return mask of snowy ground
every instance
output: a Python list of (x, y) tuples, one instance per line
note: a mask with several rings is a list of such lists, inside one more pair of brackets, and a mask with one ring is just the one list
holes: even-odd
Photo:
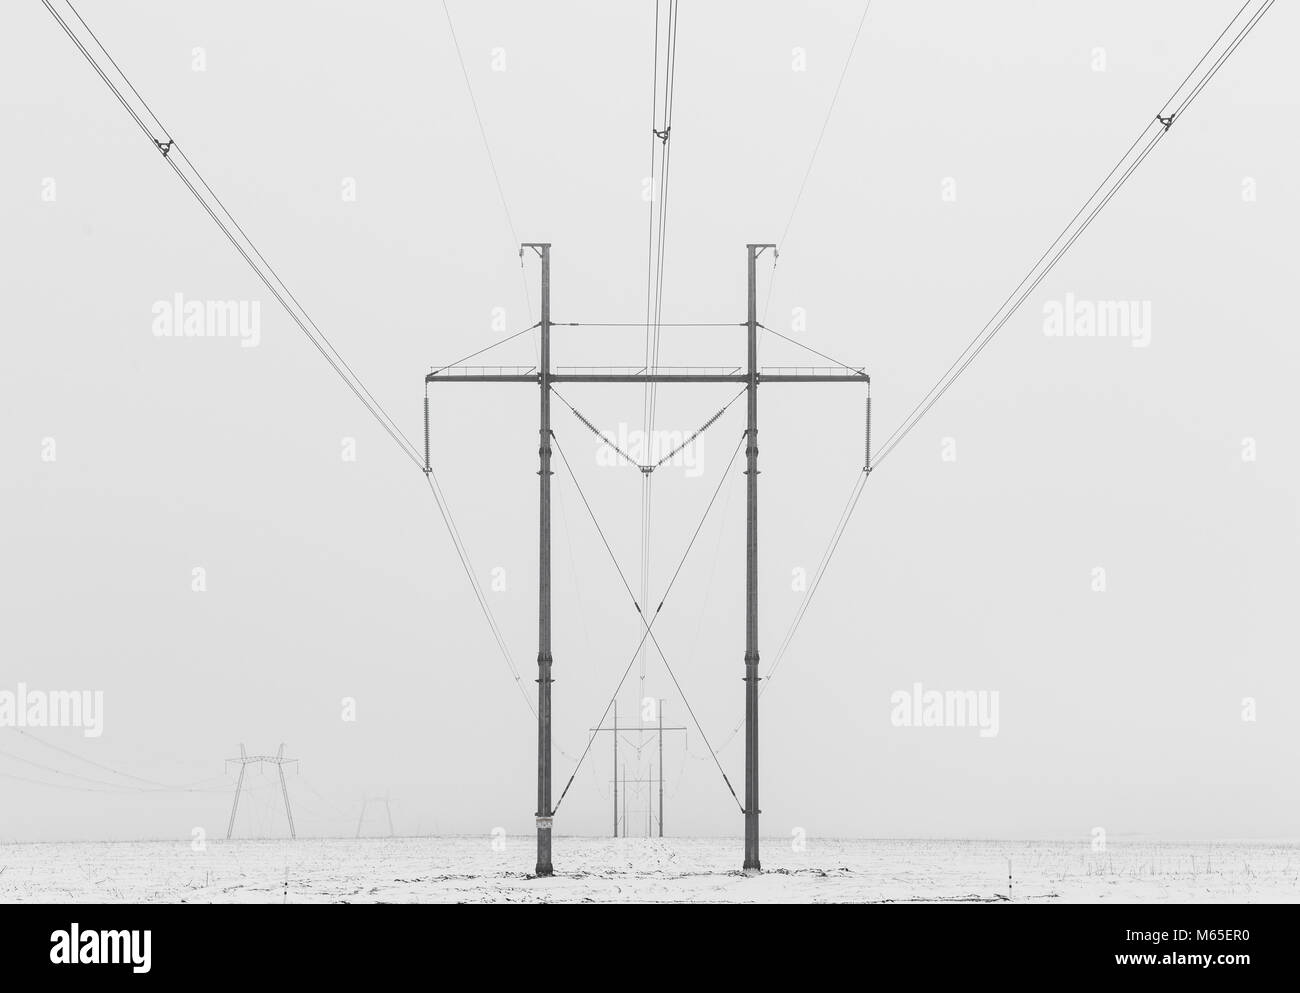
[(1287, 842), (1167, 843), (1111, 841), (1104, 852), (1093, 851), (1088, 843), (808, 839), (804, 851), (792, 851), (790, 839), (766, 840), (761, 877), (748, 878), (738, 871), (742, 850), (738, 839), (624, 839), (559, 837), (555, 842), (553, 879), (531, 878), (534, 850), (531, 838), (494, 839), (488, 837), (209, 842), (203, 853), (176, 842), (17, 844), (0, 846), (0, 902), (433, 902), (1006, 902), (1300, 901), (1300, 844)]

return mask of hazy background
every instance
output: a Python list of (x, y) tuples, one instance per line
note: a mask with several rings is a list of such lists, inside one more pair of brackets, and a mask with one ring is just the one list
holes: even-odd
[[(1297, 655), (1296, 242), (1299, 13), (1278, 3), (1050, 278), (873, 480), (762, 710), (763, 832), (780, 835), (1087, 837), (1091, 829), (1172, 836), (1290, 836), (1299, 831)], [(286, 748), (302, 765), (290, 782), (300, 834), (353, 832), (362, 794), (391, 793), (398, 832), (532, 832), (536, 729), (486, 628), (424, 483), (240, 260), (38, 2), (5, 4), (0, 40), (3, 357), (0, 368), (0, 688), (102, 689), (107, 697), (104, 736), (45, 729), (41, 739), (119, 771), (177, 785), (221, 775), (225, 757)], [(785, 333), (802, 306), (808, 345), (871, 369), (882, 441), (994, 310), (1237, 10), (1239, 2), (875, 2), (782, 254), (765, 322)], [(424, 372), (494, 341), (493, 307), (512, 331), (531, 324), (516, 254), (439, 3), (81, 1), (78, 9), (373, 394), (418, 438)], [(559, 321), (639, 321), (644, 313), (652, 3), (450, 3), (518, 237), (553, 242), (553, 317)], [(744, 320), (744, 244), (781, 236), (863, 7), (861, 3), (681, 3), (663, 320)], [(536, 653), (536, 389), (504, 384), (434, 391), (434, 460), (484, 587), (503, 568), (508, 587), (490, 598), (531, 695)], [(771, 386), (761, 391), (761, 643), (765, 672), (799, 602), (791, 570), (814, 569), (861, 461), (861, 396), (855, 387)], [(0, 728), (0, 839), (175, 837), (224, 833), (230, 794), (157, 792)], [(557, 468), (554, 548), (556, 745), (577, 756), (637, 640), (639, 623), (563, 468)], [(744, 478), (735, 468), (655, 629), (712, 743), (719, 747), (742, 716)], [(703, 438), (699, 477), (668, 468), (656, 475), (653, 587), (661, 591), (744, 425), (740, 403)], [(740, 833), (741, 819), (695, 729), (666, 743), (668, 834)], [(625, 568), (638, 570), (639, 473), (596, 465), (594, 438), (557, 402), (554, 426)], [(889, 696), (914, 684), (1000, 692), (1000, 734), (892, 726)], [(174, 295), (262, 301), (262, 343), (154, 337), (151, 306)], [(1044, 337), (1043, 302), (1077, 298), (1152, 301), (1152, 344)], [(609, 741), (603, 736), (556, 819), (560, 833), (609, 832)], [(556, 364), (640, 363), (642, 330), (556, 330)], [(665, 330), (663, 364), (744, 362), (742, 331)], [(563, 393), (603, 427), (640, 423), (640, 388), (571, 386)], [(658, 425), (688, 431), (729, 398), (726, 387), (663, 387)], [(285, 831), (269, 769), (240, 811), (239, 835)], [(653, 657), (644, 683), (678, 725), (686, 710)], [(763, 364), (803, 362), (792, 345), (766, 340)], [(720, 751), (732, 783), (742, 783), (743, 741)], [(527, 336), (500, 350), (500, 362), (534, 362)], [(620, 698), (620, 721), (637, 720), (636, 673)], [(366, 831), (386, 833), (382, 809), (371, 807)], [(557, 797), (573, 762), (556, 753)], [(57, 462), (41, 461), (42, 438), (57, 440)], [(207, 592), (191, 591), (193, 568), (207, 569)]]

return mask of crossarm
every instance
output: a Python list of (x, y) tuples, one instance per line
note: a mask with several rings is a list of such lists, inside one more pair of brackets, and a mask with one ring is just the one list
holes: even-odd
[[(671, 373), (615, 374), (555, 373), (550, 376), (551, 383), (734, 383), (744, 385), (749, 377), (743, 373), (717, 374), (681, 374)], [(757, 377), (759, 383), (783, 383), (804, 382), (869, 384), (870, 378), (866, 373), (850, 372), (833, 374), (792, 371), (788, 373), (760, 373)], [(453, 375), (431, 373), (426, 376), (426, 383), (505, 382), (539, 383), (538, 373), (460, 373)]]
[(539, 381), (538, 373), (518, 374), (476, 374), (468, 373), (449, 375), (431, 373), (426, 376), (426, 383), (501, 382), (524, 382), (536, 385)]

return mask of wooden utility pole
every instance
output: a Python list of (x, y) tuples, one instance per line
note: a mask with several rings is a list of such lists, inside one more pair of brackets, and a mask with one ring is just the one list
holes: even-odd
[(541, 260), (540, 366), (513, 369), (452, 365), (427, 374), (425, 383), (512, 382), (540, 385), (539, 466), (539, 604), (538, 705), (537, 876), (552, 875), (551, 841), (553, 809), (551, 803), (551, 688), (550, 481), (551, 471), (550, 392), (555, 383), (651, 384), (662, 383), (721, 383), (742, 385), (748, 392), (746, 463), (747, 489), (745, 673), (745, 815), (744, 870), (760, 872), (759, 844), (758, 713), (758, 479), (757, 402), (759, 385), (769, 383), (820, 382), (856, 383), (869, 386), (870, 380), (864, 369), (845, 366), (783, 369), (766, 373), (757, 366), (757, 260), (772, 244), (747, 244), (747, 369), (743, 372), (727, 370), (696, 373), (681, 370), (661, 371), (659, 366), (624, 372), (578, 369), (555, 372), (551, 369), (550, 243), (524, 243), (520, 251), (533, 250)]

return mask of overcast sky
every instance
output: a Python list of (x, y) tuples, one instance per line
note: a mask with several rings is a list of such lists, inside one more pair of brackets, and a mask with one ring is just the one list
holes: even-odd
[[(1004, 331), (872, 478), (826, 577), (762, 702), (762, 824), (765, 835), (1088, 837), (1092, 829), (1170, 837), (1292, 837), (1299, 829), (1297, 648), (1296, 231), (1299, 156), (1294, 5), (1278, 4)], [(6, 357), (0, 365), (0, 687), (103, 691), (104, 731), (0, 729), (0, 777), (0, 792), (0, 839), (184, 837), (225, 832), (230, 794), (99, 790), (143, 785), (39, 742), (150, 781), (228, 789), (223, 759), (286, 747), (299, 833), (350, 833), (364, 795), (391, 793), (397, 831), (529, 834), (535, 803), (536, 726), (486, 626), (423, 480), (251, 273), (39, 2), (5, 5), (0, 41), (0, 211)], [(503, 210), (440, 3), (80, 1), (79, 11), (347, 362), (417, 442), (425, 372), (532, 323), (514, 238), (552, 242), (554, 319), (636, 323), (645, 313), (652, 3), (449, 3), (510, 214)], [(1230, 20), (1239, 0), (1059, 3), (874, 0), (798, 209), (790, 214), (863, 9), (861, 3), (685, 2), (680, 6), (663, 320), (738, 323), (745, 319), (745, 243), (784, 240), (776, 277), (765, 257), (758, 292), (767, 325), (872, 372), (878, 440), (887, 436), (978, 330)], [(527, 692), (536, 693), (537, 392), (523, 384), (433, 390), (433, 462)], [(802, 597), (795, 569), (813, 572), (862, 462), (862, 392), (855, 386), (772, 385), (761, 389), (761, 667), (766, 673)], [(744, 478), (734, 466), (654, 630), (731, 782), (742, 784), (743, 704)], [(639, 638), (638, 620), (567, 472), (556, 467), (554, 691), (557, 797)], [(619, 695), (620, 724), (639, 721), (641, 695), (665, 698), (667, 724), (691, 726), (665, 742), (667, 834), (739, 834), (742, 819), (665, 668), (652, 656)], [(700, 439), (697, 462), (655, 474), (650, 585), (658, 599), (744, 428), (739, 403)], [(595, 438), (558, 402), (554, 430), (628, 575), (640, 573), (640, 473), (599, 460)], [(998, 693), (998, 730), (897, 727), (890, 695), (915, 686)], [(259, 301), (260, 342), (154, 335), (156, 302)], [(611, 744), (601, 737), (557, 816), (558, 833), (609, 832)], [(1135, 303), (1150, 339), (1049, 336), (1046, 315), (1070, 300)], [(557, 365), (639, 364), (644, 329), (556, 329)], [(664, 330), (663, 365), (744, 363), (741, 328)], [(569, 386), (564, 396), (604, 430), (641, 426), (641, 388)], [(731, 398), (726, 386), (662, 388), (657, 427), (688, 432)], [(270, 769), (253, 773), (238, 833), (284, 832)], [(648, 777), (657, 752), (623, 746), (628, 778)], [(804, 363), (797, 348), (767, 336), (762, 364)], [(483, 359), (533, 365), (530, 335)], [(534, 308), (538, 270), (524, 270)]]

